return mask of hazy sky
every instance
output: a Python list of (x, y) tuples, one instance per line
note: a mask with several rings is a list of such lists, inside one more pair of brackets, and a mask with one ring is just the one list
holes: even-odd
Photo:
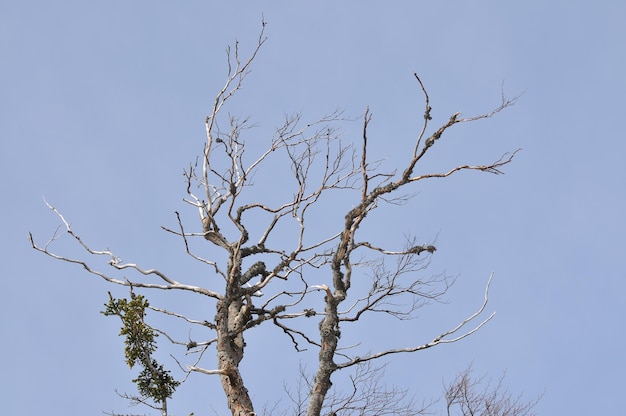
[[(426, 400), (438, 396), (442, 385), (471, 362), (477, 374), (497, 378), (506, 370), (509, 390), (531, 399), (546, 391), (536, 411), (544, 415), (616, 414), (622, 411), (625, 359), (626, 274), (624, 246), (626, 199), (625, 138), (621, 130), (626, 92), (626, 3), (619, 1), (455, 1), (180, 2), (116, 1), (0, 1), (0, 112), (2, 217), (5, 231), (0, 242), (2, 360), (4, 411), (8, 415), (148, 413), (146, 408), (130, 408), (113, 390), (133, 393), (132, 374), (125, 366), (118, 322), (99, 313), (110, 289), (119, 297), (127, 294), (76, 268), (32, 251), (26, 236), (29, 229), (42, 244), (51, 236), (59, 222), (42, 202), (42, 196), (59, 208), (93, 248), (114, 250), (123, 260), (160, 269), (184, 280), (186, 274), (207, 273), (184, 256), (182, 243), (159, 226), (176, 227), (175, 210), (194, 218), (185, 203), (182, 171), (202, 150), (205, 118), (226, 74), (225, 48), (237, 38), (244, 53), (253, 48), (264, 15), (268, 38), (243, 89), (227, 111), (250, 117), (259, 127), (247, 132), (249, 142), (263, 146), (287, 114), (298, 112), (311, 121), (338, 108), (359, 119), (368, 105), (374, 115), (370, 132), (371, 151), (389, 167), (402, 165), (422, 120), (424, 100), (411, 73), (419, 73), (430, 94), (435, 126), (457, 111), (470, 117), (498, 106), (502, 90), (508, 97), (522, 94), (517, 104), (491, 119), (456, 127), (434, 149), (423, 170), (445, 170), (460, 163), (483, 164), (519, 147), (523, 149), (502, 176), (468, 172), (412, 188), (416, 195), (405, 207), (383, 206), (371, 220), (370, 233), (392, 243), (407, 233), (439, 246), (426, 273), (459, 276), (443, 303), (422, 309), (417, 320), (373, 327), (359, 334), (366, 347), (421, 345), (478, 308), (489, 272), (495, 272), (488, 311), (498, 311), (493, 321), (469, 339), (390, 362), (386, 380)], [(306, 363), (315, 351), (296, 355), (284, 334), (269, 328), (251, 332), (243, 368), (257, 407), (284, 399), (283, 384), (293, 386), (299, 362)], [(194, 374), (173, 398), (170, 410), (177, 416), (226, 414), (223, 394), (213, 377)], [(359, 141), (362, 126), (356, 121), (341, 124), (343, 142)], [(250, 188), (252, 195), (269, 196), (291, 190)], [(79, 253), (66, 238), (56, 246), (59, 253)], [(211, 319), (215, 311), (199, 307), (191, 313)], [(344, 212), (329, 208), (325, 215), (340, 220)], [(157, 293), (153, 303), (167, 302), (168, 293)]]

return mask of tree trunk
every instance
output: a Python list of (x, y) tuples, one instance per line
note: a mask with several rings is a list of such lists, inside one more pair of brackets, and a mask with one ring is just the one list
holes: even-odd
[(336, 299), (331, 294), (330, 290), (326, 289), (327, 294), (325, 299), (326, 303), (325, 310), (326, 314), (320, 325), (321, 345), (318, 370), (315, 377), (312, 390), (310, 394), (309, 403), (307, 409), (306, 416), (320, 416), (323, 404), (327, 393), (332, 385), (331, 376), (337, 368), (333, 359), (337, 348), (339, 331), (338, 326), (337, 303)]
[(245, 319), (241, 320), (246, 314), (246, 306), (240, 300), (230, 301), (223, 299), (218, 303), (216, 320), (218, 332), (217, 350), (218, 358), (218, 368), (222, 373), (220, 377), (223, 388), (227, 398), (229, 408), (233, 416), (248, 416), (255, 415), (252, 402), (243, 381), (239, 368), (239, 364), (243, 358), (244, 342), (242, 332), (238, 331), (238, 327)]

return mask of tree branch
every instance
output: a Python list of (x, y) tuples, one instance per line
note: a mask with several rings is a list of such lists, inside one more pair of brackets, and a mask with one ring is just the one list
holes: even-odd
[(405, 348), (390, 349), (362, 357), (356, 357), (346, 362), (342, 363), (336, 364), (337, 369), (346, 368), (361, 363), (377, 359), (391, 354), (406, 353), (414, 352), (430, 348), (439, 344), (450, 343), (456, 342), (474, 333), (489, 321), (495, 316), (494, 312), (472, 329), (453, 338), (444, 338), (450, 335), (454, 335), (464, 327), (468, 323), (472, 321), (483, 312), (488, 302), (488, 290), (493, 276), (493, 272), (489, 278), (485, 291), (485, 298), (480, 308), (452, 329), (442, 333), (429, 342), (421, 345)]

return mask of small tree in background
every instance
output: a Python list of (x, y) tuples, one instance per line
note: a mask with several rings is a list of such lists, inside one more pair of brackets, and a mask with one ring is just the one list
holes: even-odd
[(541, 396), (533, 401), (523, 401), (520, 396), (513, 396), (503, 385), (504, 377), (500, 378), (493, 387), (490, 382), (485, 383), (484, 377), (476, 379), (471, 377), (472, 369), (471, 366), (458, 374), (456, 378), (445, 387), (445, 399), (447, 416), (456, 415), (471, 416), (475, 415), (490, 416), (497, 416), (514, 415), (518, 416), (533, 415), (532, 411)]
[[(140, 365), (143, 369), (136, 380), (140, 396), (125, 396), (137, 403), (146, 403), (167, 415), (167, 401), (179, 383), (154, 358), (158, 333), (197, 357), (183, 368), (185, 375), (200, 373), (219, 377), (232, 415), (248, 416), (257, 414), (240, 368), (246, 349), (263, 347), (246, 343), (246, 330), (271, 324), (279, 328), (296, 352), (311, 348), (318, 353), (315, 374), (303, 377), (298, 391), (286, 393), (293, 405), (287, 414), (314, 416), (326, 415), (413, 415), (428, 412), (428, 406), (416, 404), (403, 389), (387, 389), (381, 382), (383, 365), (373, 365), (382, 359), (459, 341), (477, 331), (495, 315), (482, 316), (488, 301), (489, 275), (482, 304), (453, 327), (444, 329), (422, 343), (370, 352), (343, 343), (340, 335), (374, 314), (410, 320), (418, 308), (444, 294), (452, 282), (446, 276), (425, 276), (423, 271), (437, 248), (433, 244), (405, 236), (405, 241), (388, 248), (362, 236), (358, 229), (367, 222), (370, 213), (384, 203), (401, 204), (408, 200), (404, 192), (417, 183), (469, 170), (498, 174), (516, 153), (506, 154), (494, 162), (481, 165), (460, 165), (441, 172), (417, 174), (415, 169), (451, 126), (491, 117), (514, 103), (506, 98), (491, 112), (468, 118), (455, 113), (443, 125), (431, 130), (431, 108), (427, 91), (417, 74), (413, 76), (425, 99), (422, 127), (406, 150), (407, 160), (395, 171), (385, 171), (368, 154), (368, 128), (373, 116), (368, 108), (363, 115), (361, 140), (347, 144), (338, 139), (337, 124), (345, 119), (339, 111), (312, 122), (304, 123), (299, 115), (287, 117), (261, 152), (254, 153), (247, 148), (248, 119), (225, 114), (225, 106), (241, 87), (265, 39), (263, 26), (255, 48), (247, 59), (241, 59), (239, 45), (228, 51), (228, 75), (224, 87), (218, 92), (206, 122), (206, 140), (201, 157), (185, 171), (187, 203), (198, 215), (190, 227), (177, 211), (177, 228), (162, 228), (180, 238), (187, 254), (207, 268), (206, 285), (190, 284), (159, 271), (124, 262), (110, 250), (95, 250), (83, 241), (57, 209), (48, 204), (61, 220), (65, 230), (89, 255), (106, 258), (112, 272), (99, 272), (86, 261), (54, 253), (50, 246), (60, 235), (55, 233), (48, 243), (39, 246), (30, 235), (33, 248), (54, 258), (79, 265), (108, 282), (130, 288), (131, 300), (110, 298), (103, 314), (118, 316), (123, 322), (121, 334), (126, 336), (126, 359), (129, 366)], [(498, 388), (493, 395), (472, 392), (477, 388), (467, 371), (444, 390), (448, 415), (457, 406), (462, 414), (507, 415), (527, 415), (534, 403), (518, 407), (493, 407), (503, 399)], [(210, 305), (205, 316), (194, 317), (150, 305), (145, 295), (134, 295), (138, 290), (147, 295), (152, 290), (178, 290)], [(154, 328), (145, 321), (147, 311), (177, 317), (182, 325), (199, 326), (206, 339), (177, 340), (164, 328)], [(271, 191), (256, 199), (249, 196), (255, 173), (289, 167), (292, 188)], [(350, 209), (322, 213), (343, 219), (335, 229), (332, 222), (313, 224), (311, 218), (320, 218), (323, 204), (339, 195), (352, 201)], [(333, 389), (331, 379), (335, 373), (352, 369), (351, 385)], [(200, 244), (212, 246), (214, 258), (198, 255)], [(135, 278), (120, 273), (136, 272)]]

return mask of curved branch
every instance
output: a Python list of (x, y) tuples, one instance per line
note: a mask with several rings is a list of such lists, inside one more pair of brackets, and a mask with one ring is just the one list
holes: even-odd
[(93, 269), (87, 262), (69, 257), (61, 256), (49, 251), (48, 246), (58, 238), (58, 229), (48, 242), (42, 247), (35, 243), (32, 233), (29, 232), (29, 241), (34, 249), (58, 260), (80, 265), (88, 272), (100, 277), (108, 282), (123, 286), (131, 287), (168, 290), (172, 289), (189, 291), (205, 295), (217, 299), (221, 299), (221, 295), (208, 289), (192, 285), (182, 284), (168, 277), (164, 274), (156, 269), (144, 269), (135, 264), (131, 263), (123, 264), (118, 256), (114, 255), (110, 250), (92, 250), (71, 228), (69, 223), (57, 209), (44, 200), (46, 204), (61, 220), (65, 226), (67, 233), (73, 237), (89, 254), (96, 255), (102, 255), (110, 257), (108, 264), (118, 270), (129, 268), (143, 275), (155, 275), (167, 283), (166, 285), (138, 282), (131, 281), (126, 278), (122, 280), (111, 277), (102, 272)]
[(491, 273), (485, 289), (484, 300), (479, 309), (452, 329), (442, 333), (429, 342), (418, 346), (405, 348), (390, 349), (362, 357), (356, 357), (349, 361), (335, 365), (337, 369), (346, 368), (357, 364), (374, 360), (391, 354), (406, 353), (414, 352), (430, 348), (439, 344), (451, 343), (459, 341), (477, 331), (495, 316), (494, 312), (472, 329), (453, 338), (444, 338), (450, 335), (454, 335), (468, 323), (472, 321), (482, 313), (487, 305), (488, 301), (488, 291), (493, 277), (493, 273)]

